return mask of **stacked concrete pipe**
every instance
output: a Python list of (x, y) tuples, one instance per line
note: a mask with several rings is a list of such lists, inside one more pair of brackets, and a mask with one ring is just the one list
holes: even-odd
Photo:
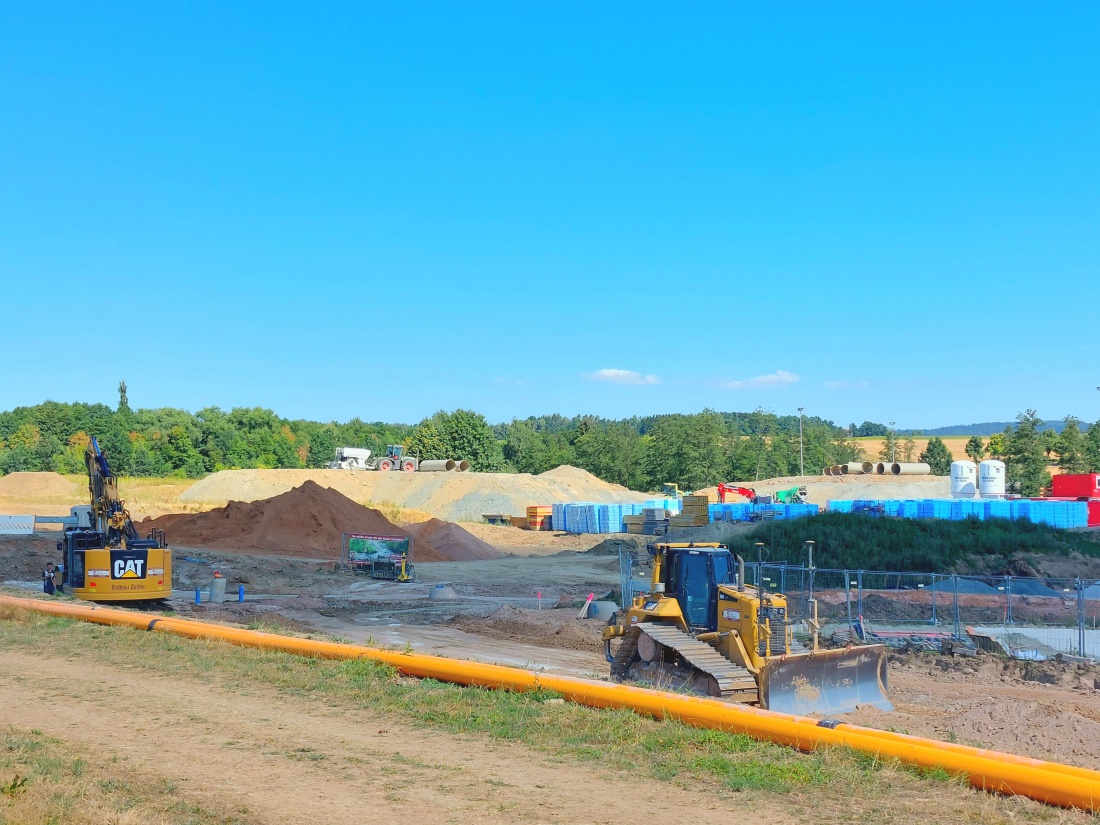
[(443, 460), (427, 460), (420, 462), (419, 468), (421, 472), (450, 472), (456, 469), (456, 462), (452, 459), (445, 459)]
[(926, 463), (919, 462), (913, 463), (901, 463), (895, 462), (890, 465), (890, 473), (895, 476), (900, 475), (930, 475), (930, 466)]
[(839, 466), (841, 467), (841, 473), (845, 475), (850, 474), (856, 475), (864, 473), (863, 463), (859, 462), (849, 462)]
[(463, 459), (456, 462), (455, 471), (458, 472), (466, 472), (471, 469), (471, 465), (469, 461)]

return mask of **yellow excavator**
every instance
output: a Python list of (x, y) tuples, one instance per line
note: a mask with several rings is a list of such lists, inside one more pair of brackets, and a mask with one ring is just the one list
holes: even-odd
[(64, 540), (57, 545), (65, 561), (65, 579), (75, 597), (92, 601), (109, 602), (159, 600), (171, 598), (172, 585), (172, 556), (165, 544), (163, 531), (153, 530), (147, 538), (141, 538), (117, 491), (117, 481), (97, 440), (93, 436), (86, 450), (85, 459), (88, 475), (91, 507), (72, 508), (77, 515), (76, 523), (65, 530)]
[[(649, 592), (636, 595), (623, 613), (614, 616), (602, 635), (613, 678), (697, 693), (798, 715), (845, 713), (865, 704), (890, 711), (886, 650), (882, 644), (827, 650), (817, 649), (816, 614), (812, 623), (814, 632), (813, 650), (798, 650), (793, 640), (785, 596), (746, 585), (744, 560), (719, 544), (666, 543), (649, 546), (653, 569)], [(614, 652), (611, 643), (620, 640)]]

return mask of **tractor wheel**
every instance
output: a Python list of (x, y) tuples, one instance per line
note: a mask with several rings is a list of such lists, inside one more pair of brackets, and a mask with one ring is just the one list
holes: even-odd
[(385, 459), (378, 462), (377, 469), (380, 471), (391, 471), (393, 468), (393, 463), (389, 460)]
[(412, 472), (416, 470), (416, 466), (415, 462), (411, 461), (405, 461), (402, 465), (402, 470), (405, 472)]

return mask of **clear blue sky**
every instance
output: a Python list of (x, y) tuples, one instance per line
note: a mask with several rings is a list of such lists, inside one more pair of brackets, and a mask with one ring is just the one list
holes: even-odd
[(1030, 405), (1047, 417), (1100, 418), (1098, 343), (1100, 312), (1100, 6), (1093, 4), (788, 4), (781, 13), (714, 5), (616, 3), (432, 5), (368, 4), (11, 3), (0, 6), (0, 280), (2, 297), (0, 409), (52, 399), (115, 402), (118, 379), (127, 380), (133, 406), (267, 406), (288, 417), (413, 421), (440, 408), (471, 407), (496, 420), (553, 412), (621, 416), (711, 408), (817, 414), (844, 423), (872, 419), (914, 428), (1009, 418)]

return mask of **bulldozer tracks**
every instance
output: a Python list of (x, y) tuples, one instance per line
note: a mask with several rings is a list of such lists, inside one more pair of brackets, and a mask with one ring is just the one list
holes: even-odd
[(611, 667), (612, 676), (621, 679), (628, 678), (631, 665), (637, 660), (639, 637), (644, 634), (663, 647), (672, 650), (693, 670), (711, 677), (716, 682), (720, 698), (743, 703), (754, 703), (759, 701), (759, 688), (755, 678), (748, 670), (729, 661), (708, 644), (695, 639), (673, 626), (655, 623), (645, 623), (629, 629), (614, 656)]

